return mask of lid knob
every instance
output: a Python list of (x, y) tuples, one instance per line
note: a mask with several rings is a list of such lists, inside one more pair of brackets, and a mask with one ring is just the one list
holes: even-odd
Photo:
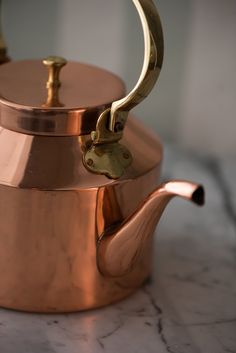
[(44, 107), (62, 107), (63, 105), (59, 100), (59, 89), (61, 85), (60, 78), (59, 79), (61, 69), (67, 64), (67, 62), (65, 58), (54, 56), (50, 56), (43, 60), (43, 64), (48, 67), (49, 73), (48, 80), (46, 86), (48, 91), (48, 95), (46, 104), (44, 104)]

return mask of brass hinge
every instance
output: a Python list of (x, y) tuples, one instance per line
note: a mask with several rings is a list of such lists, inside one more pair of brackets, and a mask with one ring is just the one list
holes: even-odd
[(117, 131), (111, 132), (108, 128), (110, 117), (110, 109), (105, 110), (98, 119), (96, 131), (92, 132), (91, 136), (92, 142), (90, 147), (86, 151), (83, 158), (84, 164), (88, 170), (94, 173), (106, 175), (108, 177), (113, 179), (117, 179), (121, 177), (126, 169), (132, 162), (132, 156), (128, 149), (123, 145), (119, 142), (122, 137), (122, 131)]

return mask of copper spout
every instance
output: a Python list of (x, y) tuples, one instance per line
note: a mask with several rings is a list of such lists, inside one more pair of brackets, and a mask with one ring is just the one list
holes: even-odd
[(114, 229), (106, 231), (102, 234), (98, 243), (98, 266), (101, 273), (106, 276), (117, 277), (123, 276), (132, 271), (143, 258), (143, 254), (150, 245), (150, 241), (159, 220), (165, 208), (170, 200), (175, 196), (179, 196), (200, 206), (204, 205), (204, 191), (203, 187), (197, 184), (184, 181), (171, 181), (163, 184), (151, 194), (148, 197), (138, 209), (127, 219)]

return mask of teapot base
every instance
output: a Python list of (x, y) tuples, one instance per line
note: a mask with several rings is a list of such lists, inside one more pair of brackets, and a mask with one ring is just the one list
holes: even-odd
[(26, 305), (20, 306), (14, 306), (14, 304), (8, 303), (0, 304), (0, 308), (13, 311), (32, 314), (54, 314), (58, 315), (63, 314), (77, 313), (92, 310), (102, 309), (102, 308), (110, 306), (120, 302), (130, 297), (136, 293), (145, 284), (149, 277), (146, 278), (140, 286), (131, 290), (127, 292), (127, 291), (123, 293), (118, 297), (114, 299), (115, 298), (106, 301), (108, 302), (95, 303), (95, 301), (93, 305), (90, 305), (86, 306), (82, 304), (80, 307), (79, 303), (74, 307), (67, 308), (63, 309), (61, 306), (57, 307), (43, 308), (35, 307), (30, 307)]

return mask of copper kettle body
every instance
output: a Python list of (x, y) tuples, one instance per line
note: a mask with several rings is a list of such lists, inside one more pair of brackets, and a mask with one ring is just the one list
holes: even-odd
[[(122, 81), (112, 74), (98, 68), (76, 63), (69, 63), (59, 58), (49, 57), (43, 64), (39, 61), (10, 62), (0, 67), (0, 260), (1, 277), (0, 286), (0, 306), (24, 311), (53, 313), (78, 311), (103, 306), (119, 300), (131, 294), (151, 275), (151, 253), (154, 230), (165, 208), (173, 196), (180, 196), (199, 205), (204, 204), (204, 190), (200, 185), (185, 181), (171, 181), (160, 185), (162, 146), (158, 139), (133, 117), (128, 116), (129, 111), (149, 94), (159, 76), (163, 58), (163, 41), (160, 21), (152, 0), (133, 0), (141, 19), (144, 31), (145, 47), (144, 64), (140, 79), (134, 89), (127, 96)], [(28, 83), (29, 79), (39, 86), (37, 95), (31, 94), (32, 88)], [(74, 75), (80, 78), (73, 81)], [(24, 83), (24, 91), (20, 89)]]

